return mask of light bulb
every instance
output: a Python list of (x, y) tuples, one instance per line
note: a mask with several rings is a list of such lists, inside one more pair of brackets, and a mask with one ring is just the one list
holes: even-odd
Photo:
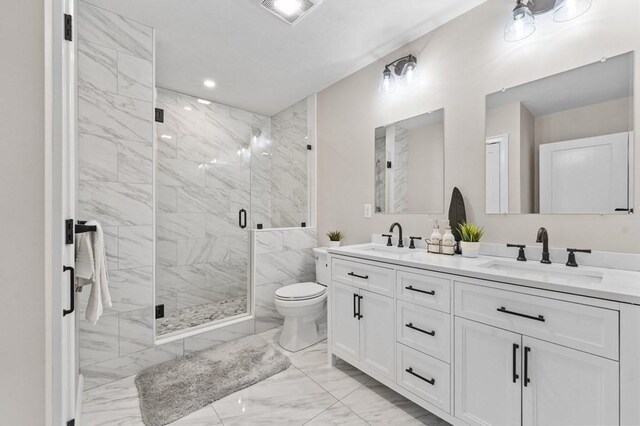
[(276, 0), (274, 3), (274, 7), (287, 16), (290, 16), (300, 11), (302, 6), (299, 0)]

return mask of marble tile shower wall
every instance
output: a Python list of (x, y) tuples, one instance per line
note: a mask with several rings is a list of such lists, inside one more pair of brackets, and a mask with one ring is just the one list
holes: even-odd
[(125, 363), (139, 364), (151, 358), (155, 361), (179, 352), (170, 346), (158, 351), (153, 350), (153, 275), (152, 271), (153, 217), (153, 48), (154, 35), (152, 28), (81, 1), (78, 7), (78, 199), (77, 211), (78, 219), (97, 219), (104, 227), (113, 308), (105, 308), (105, 313), (95, 326), (83, 318), (89, 293), (88, 289), (79, 294), (79, 349), (80, 365), (89, 387), (119, 378), (121, 374), (117, 370)]
[(274, 303), (275, 291), (280, 287), (300, 282), (315, 281), (315, 259), (312, 249), (317, 247), (317, 233), (315, 228), (304, 228), (306, 229), (264, 230), (253, 231), (254, 239), (254, 253), (255, 319), (255, 332), (259, 333), (281, 325), (283, 321), (282, 317), (277, 311)]
[(234, 297), (247, 296), (249, 249), (248, 231), (238, 226), (239, 209), (263, 213), (268, 212), (268, 206), (264, 207), (257, 201), (268, 202), (268, 196), (251, 202), (251, 194), (264, 178), (252, 180), (252, 142), (257, 142), (257, 137), (269, 139), (270, 118), (217, 103), (202, 104), (196, 98), (158, 87), (156, 94), (156, 107), (164, 109), (164, 123), (156, 123), (158, 152), (157, 173), (157, 246), (156, 301), (165, 305), (165, 313), (195, 306), (223, 301)]
[(407, 177), (409, 154), (409, 134), (408, 130), (396, 124), (395, 130), (393, 171), (394, 175), (394, 212), (408, 212)]
[(308, 222), (308, 158), (310, 154), (307, 148), (308, 141), (307, 98), (272, 116), (272, 123), (273, 155), (271, 165), (271, 224), (273, 228), (300, 227), (302, 222)]

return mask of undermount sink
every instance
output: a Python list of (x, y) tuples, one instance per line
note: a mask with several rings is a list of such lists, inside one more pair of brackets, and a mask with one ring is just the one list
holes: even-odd
[(416, 251), (406, 248), (399, 248), (395, 246), (389, 246), (377, 244), (373, 244), (368, 244), (354, 247), (352, 248), (359, 250), (359, 251), (384, 253), (400, 255), (403, 254), (408, 254)]
[(507, 261), (494, 260), (489, 262), (479, 265), (480, 268), (488, 269), (493, 271), (516, 275), (523, 278), (528, 278), (543, 281), (559, 281), (573, 283), (600, 284), (603, 279), (603, 273), (599, 271), (580, 269), (572, 269), (561, 264), (551, 265), (547, 265), (536, 263), (530, 263), (520, 262), (516, 263)]

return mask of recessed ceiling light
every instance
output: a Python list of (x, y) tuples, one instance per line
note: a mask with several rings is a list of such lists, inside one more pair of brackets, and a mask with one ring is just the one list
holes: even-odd
[(209, 79), (208, 79), (204, 81), (204, 83), (205, 87), (210, 88), (214, 88), (216, 85), (214, 81)]
[(162, 139), (168, 140), (171, 140), (172, 138), (172, 136), (164, 134), (160, 136)]
[(192, 111), (192, 107), (188, 106), (185, 106), (184, 109), (186, 111)]
[(202, 99), (197, 99), (198, 102), (205, 105), (210, 105), (211, 103), (210, 101)]
[(292, 24), (296, 23), (300, 18), (304, 16), (323, 0), (263, 0), (261, 4), (265, 8), (280, 18), (289, 23)]

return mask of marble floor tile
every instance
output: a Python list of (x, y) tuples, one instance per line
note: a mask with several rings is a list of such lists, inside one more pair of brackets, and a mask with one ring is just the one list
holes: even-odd
[(337, 402), (319, 415), (304, 425), (315, 426), (335, 425), (344, 426), (366, 426), (369, 424), (366, 422), (356, 414), (340, 402)]
[(335, 403), (336, 399), (294, 367), (290, 367), (289, 369), (248, 388), (237, 392), (213, 403), (214, 408), (225, 426), (255, 424), (290, 425), (300, 425), (313, 418)]
[(209, 405), (175, 422), (170, 424), (170, 426), (200, 426), (217, 425), (222, 424), (218, 416), (212, 406)]
[(84, 392), (82, 423), (85, 426), (114, 425), (125, 425), (130, 426), (143, 424), (139, 406), (138, 392), (134, 381), (136, 376), (131, 376), (115, 382)]
[(380, 383), (372, 379), (370, 382), (362, 386), (340, 401), (368, 423), (374, 425), (430, 425), (447, 426), (448, 424), (433, 414)]

